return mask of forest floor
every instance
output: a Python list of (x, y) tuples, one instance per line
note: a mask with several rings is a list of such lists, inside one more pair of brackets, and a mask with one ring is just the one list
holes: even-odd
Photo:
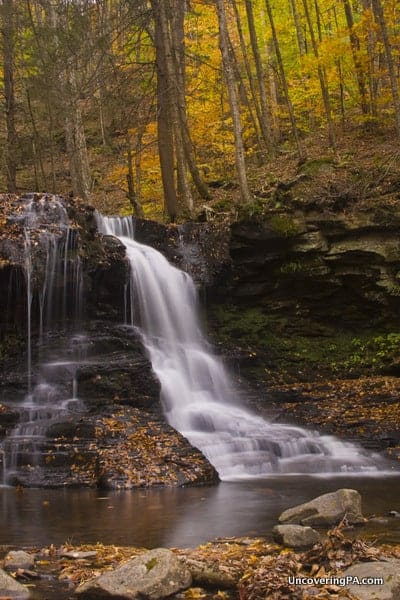
[[(258, 214), (265, 210), (274, 210), (277, 206), (290, 208), (293, 203), (285, 198), (276, 199), (276, 189), (279, 182), (290, 182), (301, 176), (296, 189), (296, 204), (301, 207), (312, 199), (320, 208), (346, 209), (355, 202), (366, 205), (380, 197), (380, 202), (385, 203), (396, 199), (397, 184), (391, 184), (400, 178), (400, 154), (395, 131), (382, 125), (371, 131), (350, 121), (337, 128), (337, 152), (329, 148), (325, 129), (304, 137), (302, 142), (306, 158), (300, 161), (293, 140), (283, 141), (272, 156), (252, 157), (247, 161), (249, 185), (255, 201), (248, 207), (240, 207), (239, 188), (233, 173), (233, 165), (226, 165), (226, 172), (218, 178), (210, 181), (211, 200), (195, 199), (194, 219), (206, 212), (209, 219), (236, 219), (242, 211), (252, 214)], [(98, 146), (90, 149), (90, 160), (93, 182), (90, 203), (105, 214), (130, 214), (133, 210), (126, 196), (125, 183), (125, 159), (116, 139), (112, 148)], [(167, 219), (162, 203), (161, 186), (157, 183), (152, 194), (144, 200), (144, 209), (146, 218), (162, 221)], [(56, 192), (67, 196), (71, 192), (66, 155), (56, 171)], [(18, 173), (20, 193), (35, 191), (31, 165)], [(181, 206), (180, 222), (188, 219), (187, 211)], [(348, 199), (343, 206), (344, 194)], [(343, 199), (336, 203), (339, 194)]]

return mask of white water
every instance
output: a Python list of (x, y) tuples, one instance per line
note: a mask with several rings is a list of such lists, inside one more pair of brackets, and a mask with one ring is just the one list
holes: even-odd
[(131, 324), (138, 327), (154, 370), (161, 384), (161, 399), (168, 422), (204, 453), (217, 470), (222, 481), (275, 474), (377, 472), (378, 456), (368, 455), (355, 445), (297, 427), (272, 423), (252, 413), (241, 406), (234, 385), (221, 360), (214, 355), (200, 328), (197, 312), (197, 293), (193, 282), (189, 275), (173, 266), (157, 250), (134, 241), (133, 221), (129, 218), (103, 217), (98, 215), (99, 229), (104, 233), (118, 237), (125, 246), (131, 269), (130, 293), (127, 313)]
[[(57, 196), (49, 195), (42, 196), (30, 194), (26, 198), (23, 211), (14, 218), (23, 223), (24, 233), (27, 322), (27, 393), (22, 402), (15, 402), (12, 397), (4, 400), (19, 413), (19, 422), (2, 443), (0, 449), (0, 456), (2, 463), (2, 475), (0, 483), (6, 484), (16, 477), (21, 467), (28, 471), (39, 466), (43, 456), (43, 444), (46, 439), (46, 431), (49, 426), (80, 410), (80, 405), (77, 395), (77, 367), (84, 354), (86, 337), (75, 333), (80, 321), (82, 305), (82, 283), (81, 262), (77, 250), (77, 233), (70, 227), (67, 212)], [(33, 355), (32, 338), (32, 324), (35, 317), (39, 324), (38, 357), (38, 372), (34, 382), (32, 372)], [(60, 336), (60, 331), (72, 329), (70, 334)]]

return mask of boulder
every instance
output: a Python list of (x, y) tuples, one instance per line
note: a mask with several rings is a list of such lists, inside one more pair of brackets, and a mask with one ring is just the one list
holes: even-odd
[(30, 591), (21, 584), (16, 581), (9, 575), (4, 571), (0, 569), (0, 597), (18, 600), (25, 600), (30, 598)]
[[(353, 583), (347, 583), (346, 587), (354, 597), (360, 600), (400, 600), (400, 560), (396, 559), (388, 559), (390, 560), (355, 564), (342, 573), (342, 577), (353, 577)], [(382, 579), (384, 583), (378, 584), (372, 583), (372, 579), (377, 577)]]
[(361, 511), (361, 496), (356, 490), (348, 489), (339, 489), (337, 491), (325, 494), (301, 505), (296, 506), (285, 511), (280, 516), (278, 521), (282, 524), (291, 524), (312, 525), (329, 526), (339, 523), (345, 516), (349, 523), (353, 524), (362, 523), (365, 521)]
[(35, 563), (33, 556), (24, 551), (10, 551), (6, 556), (4, 560), (4, 569), (12, 571), (19, 569), (24, 569), (29, 570), (33, 568)]
[(312, 546), (320, 541), (321, 537), (319, 533), (310, 527), (298, 525), (292, 525), (278, 525), (273, 528), (273, 535), (275, 540), (279, 543), (283, 545), (295, 548), (308, 547)]
[(159, 548), (145, 553), (127, 562), (113, 571), (107, 572), (79, 586), (75, 592), (77, 597), (87, 599), (105, 599), (116, 598), (120, 600), (130, 600), (144, 597), (149, 600), (156, 600), (163, 598), (187, 588), (191, 585), (192, 579), (191, 573), (177, 557), (169, 549)]
[(191, 574), (193, 579), (193, 584), (196, 586), (208, 588), (208, 587), (220, 589), (235, 589), (238, 583), (240, 576), (234, 568), (227, 568), (226, 565), (220, 565), (214, 561), (191, 558), (185, 558), (184, 562)]

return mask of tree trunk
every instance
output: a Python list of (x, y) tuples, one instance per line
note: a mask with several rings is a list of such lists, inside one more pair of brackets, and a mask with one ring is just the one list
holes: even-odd
[[(378, 88), (374, 56), (375, 40), (375, 34), (372, 26), (369, 22), (368, 26), (367, 37), (366, 44), (367, 42), (368, 66), (368, 81), (369, 85), (370, 107), (370, 114), (375, 117), (378, 117), (377, 102), (377, 96)], [(361, 0), (364, 13), (371, 10), (371, 0)]]
[(351, 49), (356, 73), (358, 88), (360, 96), (361, 110), (364, 115), (368, 115), (370, 113), (370, 109), (368, 102), (364, 70), (359, 56), (360, 46), (360, 42), (357, 34), (354, 28), (354, 22), (352, 8), (349, 0), (343, 0), (345, 14), (347, 25), (349, 32)]
[(177, 215), (177, 199), (174, 176), (174, 149), (173, 126), (170, 112), (169, 99), (169, 89), (168, 74), (166, 62), (166, 54), (163, 39), (161, 20), (161, 0), (151, 0), (155, 27), (154, 41), (156, 52), (157, 86), (157, 101), (158, 105), (157, 120), (158, 131), (157, 136), (162, 180), (166, 210), (171, 221), (174, 222)]
[(249, 30), (251, 45), (255, 63), (260, 96), (261, 114), (261, 128), (264, 139), (268, 149), (272, 150), (274, 145), (273, 141), (268, 109), (267, 93), (266, 91), (264, 75), (255, 27), (254, 16), (252, 4), (252, 0), (245, 0), (246, 12)]
[(274, 47), (283, 89), (288, 108), (289, 115), (298, 152), (299, 157), (300, 159), (304, 157), (304, 151), (301, 144), (297, 126), (296, 118), (290, 96), (286, 75), (279, 43), (275, 26), (275, 23), (271, 7), (269, 0), (265, 1), (268, 16), (270, 23)]
[(306, 52), (306, 48), (304, 36), (297, 8), (296, 0), (290, 0), (290, 2), (296, 31), (296, 35), (298, 46), (300, 56), (303, 56)]
[(136, 216), (140, 218), (144, 218), (144, 213), (143, 208), (135, 191), (134, 181), (133, 166), (133, 161), (131, 145), (130, 136), (128, 131), (126, 135), (127, 153), (127, 160), (128, 172), (126, 177), (128, 189), (127, 196), (131, 204), (133, 209)]
[(257, 116), (257, 121), (253, 116), (252, 111), (250, 111), (255, 133), (258, 148), (259, 148), (258, 156), (260, 165), (262, 164), (263, 159), (266, 149), (266, 142), (262, 135), (261, 129), (262, 115), (260, 105), (258, 100), (256, 88), (245, 41), (241, 22), (236, 0), (231, 0), (235, 15), (237, 30), (238, 30), (241, 52), (244, 63), (246, 73), (250, 88), (251, 97)]
[(317, 64), (318, 74), (327, 122), (328, 126), (328, 137), (330, 146), (336, 151), (336, 139), (332, 117), (332, 113), (329, 92), (324, 71), (319, 61), (319, 55), (318, 48), (314, 32), (307, 0), (303, 0), (303, 4), (310, 35), (311, 42), (315, 58), (317, 59)]
[(372, 4), (375, 17), (379, 27), (383, 42), (388, 69), (392, 93), (397, 134), (400, 138), (400, 98), (393, 57), (391, 43), (381, 0), (372, 0)]
[(227, 85), (229, 101), (233, 123), (235, 146), (235, 159), (241, 195), (243, 202), (250, 202), (252, 198), (248, 185), (246, 170), (244, 145), (243, 144), (241, 119), (233, 65), (231, 56), (229, 50), (229, 40), (224, 3), (224, 0), (216, 0), (219, 26), (219, 42), (222, 58), (224, 73)]
[(75, 68), (71, 65), (67, 65), (64, 75), (65, 78), (63, 88), (64, 93), (65, 129), (67, 153), (69, 162), (72, 190), (74, 194), (86, 200), (90, 198), (91, 181), (85, 134), (80, 106), (78, 98), (79, 94), (76, 79)]
[(3, 74), (5, 105), (6, 125), (7, 134), (6, 157), (6, 168), (7, 190), (11, 193), (16, 193), (16, 170), (17, 166), (15, 157), (17, 152), (17, 135), (15, 123), (15, 106), (14, 83), (14, 28), (13, 13), (15, 9), (13, 0), (3, 0), (2, 5), (2, 30), (3, 52)]
[(186, 161), (185, 156), (182, 130), (178, 107), (178, 83), (179, 79), (177, 74), (173, 48), (170, 34), (169, 19), (170, 7), (166, 5), (167, 0), (163, 0), (159, 2), (159, 22), (161, 41), (165, 58), (165, 65), (167, 81), (167, 97), (172, 125), (173, 137), (175, 141), (175, 152), (177, 164), (178, 186), (178, 191), (182, 198), (184, 203), (191, 213), (194, 206), (193, 199), (188, 180), (186, 169)]
[(173, 16), (170, 30), (173, 50), (175, 83), (177, 106), (181, 131), (184, 155), (194, 184), (200, 196), (205, 199), (210, 199), (210, 194), (208, 187), (202, 178), (196, 162), (193, 144), (188, 123), (186, 103), (185, 51), (184, 38), (184, 16), (185, 4), (182, 0), (178, 0), (171, 12)]
[(72, 49), (62, 46), (60, 32), (61, 27), (67, 30), (67, 12), (65, 12), (65, 6), (46, 1), (45, 7), (48, 14), (56, 53), (54, 68), (54, 73), (59, 87), (58, 95), (64, 126), (66, 145), (73, 194), (88, 200), (90, 198), (91, 182), (90, 171), (83, 120), (79, 100), (79, 88), (77, 80), (78, 67), (75, 63), (77, 59)]

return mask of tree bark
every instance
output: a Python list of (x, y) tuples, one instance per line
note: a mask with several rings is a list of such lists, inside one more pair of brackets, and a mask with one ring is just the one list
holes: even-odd
[(174, 149), (173, 126), (170, 110), (169, 101), (169, 87), (165, 48), (164, 48), (161, 20), (162, 16), (161, 11), (161, 0), (151, 0), (155, 27), (154, 40), (156, 52), (157, 86), (157, 101), (158, 105), (157, 118), (158, 133), (157, 137), (165, 205), (170, 220), (174, 222), (177, 215), (177, 199), (174, 176)]
[(13, 13), (15, 9), (13, 0), (2, 0), (2, 31), (3, 53), (3, 75), (7, 137), (6, 156), (6, 169), (7, 189), (9, 193), (16, 193), (16, 174), (17, 166), (15, 157), (17, 152), (17, 135), (15, 123), (15, 113), (16, 109), (14, 87), (14, 24)]
[(216, 0), (219, 26), (219, 42), (222, 59), (224, 74), (227, 85), (229, 101), (233, 123), (235, 146), (235, 159), (238, 178), (242, 201), (246, 203), (251, 201), (252, 197), (248, 185), (246, 170), (244, 144), (243, 144), (241, 120), (232, 58), (229, 51), (229, 39), (224, 2), (224, 0)]
[(63, 88), (65, 95), (64, 101), (66, 145), (70, 170), (72, 189), (74, 194), (86, 200), (90, 198), (91, 181), (85, 133), (83, 125), (82, 115), (78, 98), (78, 88), (76, 80), (76, 74), (73, 65), (67, 65), (64, 75), (65, 78)]
[(252, 4), (252, 0), (245, 0), (246, 12), (249, 30), (251, 45), (255, 63), (259, 90), (261, 110), (261, 129), (266, 145), (269, 150), (272, 150), (274, 145), (272, 137), (272, 133), (268, 110), (267, 94), (265, 84), (265, 78), (262, 65), (255, 26), (253, 9)]
[(77, 58), (72, 49), (61, 44), (60, 28), (67, 30), (67, 14), (65, 5), (55, 5), (47, 0), (45, 4), (52, 30), (54, 46), (56, 53), (54, 60), (55, 75), (59, 87), (58, 94), (64, 126), (67, 153), (73, 194), (88, 200), (90, 197), (91, 183), (90, 170), (81, 108), (79, 102), (79, 86), (77, 80), (77, 74), (79, 70), (76, 64)]
[(308, 25), (313, 52), (318, 64), (317, 66), (318, 74), (324, 106), (328, 127), (328, 137), (330, 146), (336, 150), (336, 139), (333, 122), (329, 92), (324, 71), (319, 61), (319, 55), (318, 48), (315, 36), (308, 5), (308, 0), (303, 0), (303, 4), (307, 23)]
[(134, 180), (132, 151), (130, 138), (129, 131), (126, 135), (127, 153), (127, 160), (128, 172), (126, 177), (128, 189), (127, 196), (132, 206), (134, 212), (136, 216), (140, 218), (144, 218), (144, 213), (143, 208), (137, 195), (135, 191)]
[[(368, 27), (366, 43), (367, 44), (368, 64), (368, 78), (370, 102), (370, 114), (375, 117), (378, 117), (377, 102), (378, 85), (376, 73), (374, 54), (375, 42), (375, 34), (371, 23), (369, 22)], [(371, 11), (372, 12), (371, 0), (361, 0), (361, 2), (364, 13)]]
[(272, 11), (269, 0), (265, 0), (267, 12), (270, 23), (273, 42), (283, 89), (288, 108), (289, 116), (291, 123), (299, 157), (300, 159), (304, 157), (304, 153), (298, 132), (296, 118), (290, 96), (288, 85), (281, 52)]
[(255, 133), (255, 135), (259, 152), (258, 151), (260, 165), (262, 164), (263, 158), (267, 147), (261, 131), (262, 115), (258, 99), (254, 78), (249, 59), (241, 22), (236, 0), (231, 0), (235, 15), (237, 29), (239, 36), (240, 47), (247, 77), (249, 83), (251, 96), (257, 117), (257, 119), (253, 116), (252, 111), (250, 111)]
[(194, 184), (200, 196), (205, 199), (210, 199), (210, 193), (208, 187), (202, 178), (196, 162), (193, 144), (190, 134), (187, 115), (186, 96), (185, 59), (184, 28), (184, 17), (185, 3), (181, 0), (177, 0), (174, 6), (174, 10), (170, 11), (173, 16), (170, 29), (171, 31), (171, 39), (173, 50), (176, 97), (184, 153), (187, 165)]
[(290, 4), (292, 11), (296, 32), (296, 37), (300, 56), (303, 56), (306, 52), (306, 46), (303, 32), (302, 28), (297, 7), (296, 0), (290, 0)]
[(349, 0), (343, 0), (345, 15), (350, 38), (350, 44), (355, 68), (358, 87), (360, 98), (361, 110), (364, 115), (368, 115), (370, 112), (370, 108), (368, 104), (367, 92), (363, 67), (359, 57), (360, 45), (360, 41), (354, 27), (354, 19), (351, 5)]
[(393, 57), (391, 43), (381, 0), (372, 0), (373, 11), (380, 30), (385, 51), (385, 54), (387, 63), (395, 113), (395, 119), (397, 134), (400, 138), (400, 98)]

